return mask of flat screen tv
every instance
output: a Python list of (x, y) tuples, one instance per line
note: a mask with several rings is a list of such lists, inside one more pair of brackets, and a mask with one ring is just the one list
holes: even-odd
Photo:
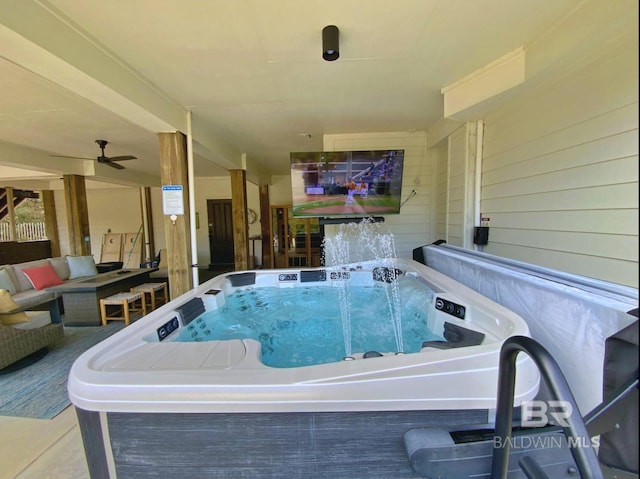
[(404, 150), (371, 150), (367, 151), (323, 152), (294, 152), (290, 154), (294, 217), (347, 217), (398, 214), (400, 210), (404, 155)]

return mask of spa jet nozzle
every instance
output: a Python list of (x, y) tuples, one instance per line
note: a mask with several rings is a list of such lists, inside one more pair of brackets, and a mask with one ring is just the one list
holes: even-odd
[(364, 359), (378, 357), (382, 357), (383, 355), (383, 354), (377, 351), (369, 351), (365, 353), (364, 353), (363, 357)]

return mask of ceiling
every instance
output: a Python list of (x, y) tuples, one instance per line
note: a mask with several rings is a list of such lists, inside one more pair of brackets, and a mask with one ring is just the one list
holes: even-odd
[[(218, 176), (233, 168), (246, 167), (249, 177), (261, 182), (275, 174), (288, 174), (289, 151), (321, 151), (324, 134), (394, 131), (425, 131), (444, 116), (442, 89), (520, 47), (526, 48), (583, 4), (585, 0), (222, 0), (189, 0), (182, 2), (159, 0), (4, 0), (0, 4), (0, 166), (0, 175), (5, 182), (27, 178), (59, 177), (63, 173), (81, 174), (110, 183), (159, 185), (158, 131), (190, 131), (194, 142), (196, 176)], [(64, 159), (49, 155), (96, 157), (100, 152), (95, 139), (108, 139), (107, 156), (134, 155), (139, 159), (122, 162), (126, 170), (115, 170), (90, 160)], [(340, 58), (332, 63), (322, 60), (321, 28), (332, 23), (340, 28)]]

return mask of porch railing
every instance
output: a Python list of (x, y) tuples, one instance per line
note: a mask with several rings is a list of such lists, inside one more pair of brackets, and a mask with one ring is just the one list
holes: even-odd
[[(17, 235), (14, 241), (30, 241), (47, 239), (44, 222), (32, 222), (28, 223), (20, 223), (16, 225)], [(8, 222), (2, 221), (0, 224), (0, 241), (11, 241), (10, 225)]]

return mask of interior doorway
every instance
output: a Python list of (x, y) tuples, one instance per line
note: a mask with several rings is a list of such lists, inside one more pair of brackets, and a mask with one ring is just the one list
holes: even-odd
[(208, 228), (210, 256), (210, 260), (209, 269), (214, 270), (228, 267), (235, 264), (232, 209), (232, 204), (231, 200), (207, 200)]

